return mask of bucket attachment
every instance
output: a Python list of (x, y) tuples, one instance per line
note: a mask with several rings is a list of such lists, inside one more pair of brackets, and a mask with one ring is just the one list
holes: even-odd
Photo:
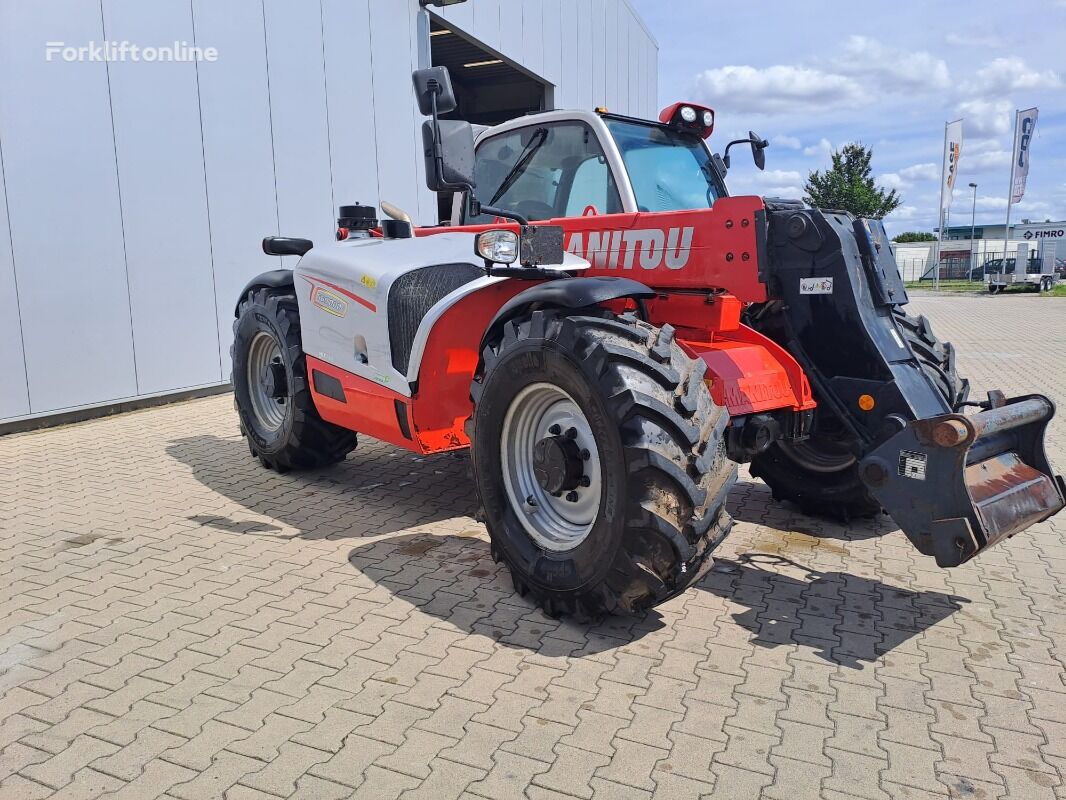
[(949, 414), (913, 421), (861, 460), (860, 472), (863, 482), (921, 553), (934, 556), (939, 567), (950, 567), (962, 564), (990, 546), (1054, 515), (1066, 505), (1066, 487), (1061, 476), (1054, 475), (1045, 452), (1043, 436), (1056, 408), (1048, 398), (1037, 394), (1005, 401), (1000, 393), (990, 393), (989, 409), (973, 415)]

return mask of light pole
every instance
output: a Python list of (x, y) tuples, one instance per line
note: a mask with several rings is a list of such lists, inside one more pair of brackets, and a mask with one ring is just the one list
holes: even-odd
[(970, 258), (970, 278), (972, 281), (974, 268), (974, 253), (975, 223), (976, 195), (977, 184), (971, 181), (968, 186), (973, 189), (973, 200), (971, 220)]

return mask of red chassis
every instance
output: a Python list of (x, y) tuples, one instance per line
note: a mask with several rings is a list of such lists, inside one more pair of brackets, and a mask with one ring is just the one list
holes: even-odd
[[(659, 293), (646, 303), (650, 323), (674, 326), (679, 344), (707, 363), (707, 379), (714, 399), (735, 417), (778, 410), (801, 412), (815, 408), (808, 380), (799, 364), (784, 348), (739, 321), (744, 304), (767, 301), (767, 286), (759, 277), (758, 229), (764, 202), (757, 196), (720, 198), (711, 209), (655, 213), (633, 213), (553, 219), (545, 223), (564, 227), (567, 250), (590, 260), (588, 275), (624, 275), (641, 281)], [(309, 367), (340, 379), (348, 402), (344, 404), (313, 391), (315, 404), (324, 419), (423, 454), (459, 449), (470, 445), (463, 426), (474, 408), (468, 392), (478, 361), (481, 338), (502, 303), (532, 285), (528, 281), (510, 280), (469, 296), (447, 312), (431, 333), (422, 368), (434, 373), (420, 375), (418, 385), (434, 389), (408, 397), (309, 357)], [(419, 237), (458, 230), (472, 232), (517, 225), (504, 221), (494, 225), (417, 229)]]

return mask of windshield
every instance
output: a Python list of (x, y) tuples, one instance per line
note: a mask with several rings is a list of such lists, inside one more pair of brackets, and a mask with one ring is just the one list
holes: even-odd
[(683, 210), (709, 207), (725, 192), (716, 176), (711, 157), (701, 140), (691, 135), (682, 134), (662, 126), (618, 119), (605, 118), (605, 122), (617, 145), (628, 172), (639, 210), (651, 212)]

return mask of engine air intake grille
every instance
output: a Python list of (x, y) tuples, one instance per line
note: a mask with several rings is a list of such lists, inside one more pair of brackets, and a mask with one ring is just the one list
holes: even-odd
[(403, 374), (407, 374), (414, 339), (420, 323), (431, 308), (441, 299), (456, 289), (484, 275), (483, 268), (467, 263), (453, 263), (424, 267), (404, 274), (393, 283), (389, 294), (388, 307), (392, 362), (396, 370)]

